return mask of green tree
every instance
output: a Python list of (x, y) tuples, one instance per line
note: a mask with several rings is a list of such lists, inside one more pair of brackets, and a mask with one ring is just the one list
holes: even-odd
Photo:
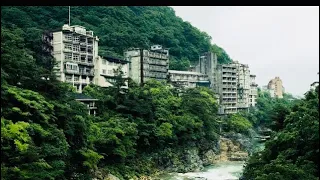
[[(282, 179), (319, 179), (319, 160), (318, 162), (319, 154), (319, 86), (315, 90), (311, 90), (305, 94), (305, 98), (301, 100), (292, 107), (291, 107), (289, 111), (279, 111), (282, 113), (286, 112), (288, 114), (278, 114), (273, 117), (276, 118), (276, 122), (282, 122), (281, 127), (276, 129), (277, 131), (265, 145), (265, 149), (261, 152), (255, 154), (250, 158), (245, 167), (243, 175), (245, 179), (273, 179), (277, 178)], [(284, 107), (278, 106), (280, 110)], [(283, 122), (284, 115), (285, 117)]]

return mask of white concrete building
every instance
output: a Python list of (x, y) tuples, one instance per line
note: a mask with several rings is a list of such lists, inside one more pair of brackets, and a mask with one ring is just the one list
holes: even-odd
[(231, 64), (219, 64), (217, 67), (217, 92), (220, 96), (220, 104), (219, 113), (222, 114), (228, 114), (237, 113), (237, 84), (238, 82), (237, 77), (238, 79), (237, 72), (237, 65), (233, 63), (229, 63)]
[(186, 88), (193, 88), (201, 86), (210, 87), (210, 82), (208, 76), (208, 75), (196, 72), (185, 71), (169, 70), (170, 79), (171, 83), (175, 86), (178, 86)]
[[(111, 56), (101, 57), (99, 56), (95, 62), (95, 70), (94, 83), (102, 87), (108, 87), (113, 85), (111, 84), (115, 81), (114, 79), (116, 74), (113, 72), (119, 68), (120, 68), (123, 73), (123, 78), (128, 78), (129, 70), (129, 66), (128, 64), (129, 62), (123, 59), (112, 57)], [(128, 84), (126, 81), (126, 86), (122, 87), (124, 88), (128, 88)]]
[(96, 103), (98, 100), (99, 99), (95, 99), (80, 93), (76, 93), (74, 96), (75, 96), (75, 100), (80, 102), (86, 105), (88, 110), (88, 114), (91, 115), (95, 116), (97, 114), (96, 110), (97, 111)]
[(256, 75), (250, 75), (250, 88), (249, 101), (249, 105), (250, 107), (254, 107), (255, 106), (257, 102), (258, 92), (257, 87), (259, 86), (255, 83), (255, 79)]
[(133, 81), (137, 82), (138, 84), (142, 84), (150, 79), (162, 80), (166, 80), (168, 78), (169, 60), (169, 50), (167, 49), (163, 49), (162, 46), (158, 45), (153, 45), (149, 50), (145, 50), (137, 48), (131, 48), (124, 52), (124, 54), (125, 60), (129, 61), (129, 77), (131, 77)]
[(250, 73), (249, 66), (246, 64), (242, 64), (236, 61), (233, 63), (236, 65), (237, 69), (237, 81), (238, 79), (237, 86), (237, 111), (242, 111), (240, 110), (248, 111), (249, 109), (249, 103), (250, 85)]
[(53, 69), (56, 74), (58, 80), (72, 84), (76, 88), (77, 92), (81, 93), (84, 87), (90, 83), (93, 83), (94, 73), (94, 64), (98, 57), (98, 42), (99, 40), (97, 36), (94, 36), (92, 31), (87, 31), (85, 27), (74, 25), (75, 26), (64, 25), (61, 31), (53, 32), (53, 39), (52, 43), (53, 47), (53, 55), (57, 63)]

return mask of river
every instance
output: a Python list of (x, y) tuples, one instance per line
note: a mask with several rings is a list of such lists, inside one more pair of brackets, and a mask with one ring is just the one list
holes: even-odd
[[(238, 180), (242, 174), (245, 162), (243, 161), (228, 161), (226, 162), (217, 162), (216, 164), (209, 166), (206, 167), (203, 171), (199, 172), (177, 173), (170, 173), (164, 174), (158, 177), (159, 179), (164, 180)], [(264, 143), (261, 143), (256, 140), (254, 140), (254, 144), (253, 151), (256, 152), (261, 151), (265, 148)]]
[(243, 170), (243, 168), (244, 162), (235, 161), (233, 162), (220, 162), (214, 165), (206, 167), (203, 171), (199, 172), (178, 173), (172, 173), (164, 175), (161, 176), (160, 179), (169, 180), (205, 180), (236, 180), (240, 177)]

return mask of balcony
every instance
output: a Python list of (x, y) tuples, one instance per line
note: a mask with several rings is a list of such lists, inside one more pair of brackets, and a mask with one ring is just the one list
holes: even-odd
[(63, 50), (64, 52), (68, 52), (71, 53), (72, 51), (72, 49), (68, 49), (64, 48)]
[(79, 74), (79, 71), (75, 70), (68, 69), (64, 69), (64, 73), (71, 74)]
[(80, 51), (80, 54), (83, 55), (87, 55), (87, 51)]
[(74, 79), (74, 82), (72, 83), (76, 84), (80, 84), (81, 82), (80, 83), (79, 79)]
[(79, 74), (89, 76), (94, 76), (94, 71), (82, 70), (81, 71), (80, 69)]
[(76, 54), (80, 54), (80, 51), (76, 50), (71, 51)]
[(86, 35), (92, 37), (93, 37), (93, 31), (86, 31)]
[(63, 38), (63, 42), (67, 42), (71, 43), (72, 41), (72, 39), (68, 38)]
[(71, 83), (73, 83), (73, 80), (71, 79), (66, 79), (66, 82)]
[(223, 79), (222, 82), (228, 82), (233, 83), (237, 81), (235, 80), (227, 79)]
[(86, 48), (87, 44), (88, 45), (87, 41), (80, 41), (80, 44), (81, 48)]
[(89, 80), (83, 79), (81, 81), (82, 84), (89, 84), (90, 83)]
[(237, 86), (235, 85), (223, 84), (222, 87), (225, 88), (237, 88)]

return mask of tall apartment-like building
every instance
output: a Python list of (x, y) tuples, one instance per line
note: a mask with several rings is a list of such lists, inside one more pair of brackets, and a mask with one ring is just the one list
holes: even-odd
[(229, 63), (231, 64), (219, 64), (217, 67), (217, 84), (216, 93), (218, 93), (220, 97), (220, 104), (219, 113), (222, 114), (229, 114), (236, 113), (237, 111), (237, 86), (238, 82), (237, 69), (237, 64), (233, 63)]
[(53, 55), (56, 61), (56, 64), (53, 69), (56, 74), (58, 80), (72, 84), (76, 88), (77, 92), (81, 93), (84, 87), (90, 83), (93, 83), (94, 75), (94, 63), (98, 56), (98, 42), (99, 40), (97, 36), (94, 36), (92, 31), (87, 31), (85, 27), (79, 26), (77, 25), (71, 26), (64, 24), (61, 31), (53, 32), (53, 39), (52, 43), (53, 47)]
[[(127, 79), (128, 78), (129, 70), (129, 66), (128, 64), (129, 62), (123, 59), (112, 57), (111, 56), (101, 57), (99, 56), (95, 62), (95, 70), (94, 83), (102, 87), (107, 87), (112, 86), (112, 83), (114, 83), (116, 74), (115, 75), (114, 70), (116, 70), (121, 67), (121, 71), (123, 72), (123, 78)], [(125, 82), (126, 86), (122, 87), (124, 88), (128, 88), (128, 84), (129, 83)]]
[(196, 72), (187, 71), (183, 71), (169, 70), (170, 80), (172, 85), (187, 88), (193, 88), (201, 86), (210, 87), (210, 82), (208, 76), (208, 75)]
[(274, 97), (281, 98), (283, 98), (283, 90), (284, 92), (283, 88), (282, 81), (279, 77), (275, 77), (274, 79), (270, 80), (267, 86), (268, 89), (271, 90), (269, 89), (273, 90), (274, 94)]
[(207, 53), (203, 53), (199, 58), (199, 64), (194, 67), (196, 68), (192, 68), (197, 72), (208, 75), (208, 77), (210, 81), (210, 87), (213, 91), (217, 91), (217, 64), (218, 66), (217, 60), (217, 56), (215, 53), (211, 52), (205, 52)]
[(125, 60), (129, 61), (129, 77), (131, 77), (133, 81), (137, 82), (138, 84), (142, 84), (149, 80), (150, 79), (162, 80), (166, 80), (168, 78), (169, 62), (169, 50), (167, 49), (162, 48), (162, 46), (158, 45), (152, 45), (150, 50), (145, 50), (137, 48), (133, 48), (129, 49), (125, 52), (124, 53)]
[(249, 66), (246, 64), (242, 64), (236, 61), (233, 63), (236, 65), (237, 69), (237, 81), (238, 79), (237, 86), (237, 109), (238, 111), (245, 110), (249, 110), (249, 103), (250, 85), (250, 73)]
[(250, 107), (254, 107), (255, 106), (257, 102), (256, 101), (258, 96), (258, 92), (257, 89), (258, 85), (255, 83), (255, 79), (256, 75), (250, 75), (250, 88), (249, 101), (249, 105)]

